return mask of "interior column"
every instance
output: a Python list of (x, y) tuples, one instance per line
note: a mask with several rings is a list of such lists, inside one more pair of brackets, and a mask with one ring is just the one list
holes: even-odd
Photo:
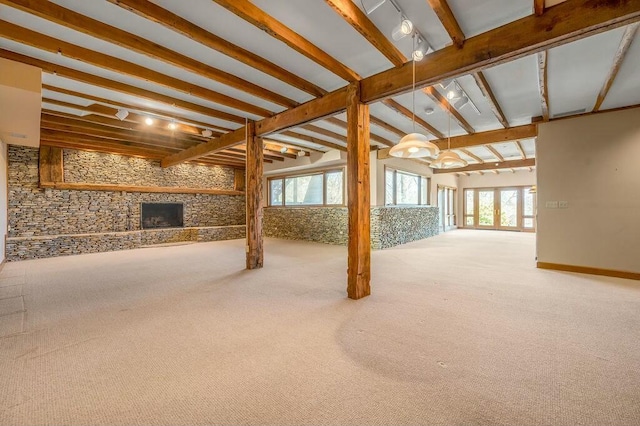
[(349, 241), (348, 246), (348, 271), (347, 288), (348, 298), (357, 299), (370, 295), (370, 176), (369, 107), (360, 101), (360, 84), (356, 82), (347, 87), (347, 180)]
[(249, 121), (246, 127), (246, 177), (245, 181), (246, 193), (246, 269), (255, 269), (263, 267), (263, 205), (262, 201), (263, 193), (263, 155), (262, 140), (255, 136), (255, 122)]

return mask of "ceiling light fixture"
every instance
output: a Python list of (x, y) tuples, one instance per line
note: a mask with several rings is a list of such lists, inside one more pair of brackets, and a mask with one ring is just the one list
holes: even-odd
[(175, 120), (172, 120), (168, 125), (168, 129), (173, 130), (175, 130), (177, 128), (177, 124), (176, 124)]
[(415, 61), (412, 62), (413, 71), (412, 94), (412, 115), (413, 133), (410, 133), (401, 138), (398, 144), (394, 145), (388, 153), (392, 156), (402, 158), (413, 158), (434, 157), (439, 153), (439, 148), (434, 144), (428, 140), (426, 136), (415, 131)]
[(452, 151), (450, 147), (451, 129), (451, 112), (449, 109), (448, 132), (448, 146), (447, 150), (441, 152), (435, 160), (431, 162), (430, 167), (440, 169), (457, 168), (466, 166), (468, 163), (459, 156), (456, 152)]
[(435, 110), (431, 107), (427, 107), (425, 110), (425, 114), (428, 115), (429, 115), (433, 114)]
[(400, 40), (413, 32), (414, 28), (413, 23), (403, 15), (400, 15), (401, 19), (400, 23), (393, 29), (392, 34), (392, 38), (396, 41)]
[(302, 157), (306, 155), (306, 152), (302, 150), (300, 150), (301, 151), (298, 151), (297, 155), (299, 156), (297, 157)]
[(366, 14), (368, 15), (372, 13), (379, 7), (383, 4), (384, 4), (386, 0), (361, 0), (361, 4)]
[(203, 129), (201, 133), (203, 137), (208, 138), (212, 136), (212, 131), (208, 129)]
[(416, 49), (412, 52), (412, 57), (414, 61), (421, 61), (432, 49), (430, 45), (420, 36), (418, 36), (418, 43)]
[(457, 100), (456, 100), (453, 106), (457, 109), (459, 109), (466, 105), (469, 101), (469, 98), (466, 96), (464, 95)]
[(280, 149), (280, 153), (287, 153), (288, 149), (286, 146), (282, 146)]
[(465, 91), (454, 78), (451, 80), (445, 80), (440, 83), (441, 87), (445, 89), (450, 88), (453, 83), (453, 87), (448, 90), (446, 96), (449, 101), (453, 103), (453, 105), (456, 109), (460, 109), (466, 105), (470, 105), (474, 109), (477, 114), (481, 114), (479, 110)]
[(127, 117), (129, 114), (129, 112), (125, 109), (118, 109), (115, 115), (120, 121), (122, 121), (127, 118)]
[(150, 126), (151, 125), (155, 122), (154, 121), (151, 117), (146, 117), (144, 121), (146, 125)]

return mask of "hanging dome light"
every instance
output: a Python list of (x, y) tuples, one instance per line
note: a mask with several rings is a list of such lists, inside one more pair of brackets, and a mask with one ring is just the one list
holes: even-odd
[(419, 133), (410, 133), (401, 138), (398, 144), (390, 148), (389, 155), (400, 158), (414, 158), (433, 157), (437, 156), (439, 149), (436, 145), (429, 141), (426, 136)]
[(448, 127), (447, 150), (441, 152), (435, 160), (430, 163), (429, 167), (439, 169), (458, 168), (467, 166), (467, 161), (463, 160), (458, 154), (452, 151), (450, 147), (451, 131), (451, 110), (449, 107), (448, 122)]
[(456, 168), (463, 167), (467, 166), (468, 162), (464, 160), (455, 152), (450, 150), (446, 150), (441, 152), (435, 160), (431, 162), (430, 167), (439, 169)]

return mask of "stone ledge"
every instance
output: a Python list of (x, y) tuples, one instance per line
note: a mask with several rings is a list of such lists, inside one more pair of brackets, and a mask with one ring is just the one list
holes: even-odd
[(229, 226), (195, 227), (152, 229), (135, 231), (71, 234), (25, 237), (15, 237), (7, 238), (6, 247), (6, 260), (13, 261), (62, 256), (139, 248), (144, 246), (182, 242), (195, 242), (214, 241), (245, 238), (246, 225), (231, 225)]

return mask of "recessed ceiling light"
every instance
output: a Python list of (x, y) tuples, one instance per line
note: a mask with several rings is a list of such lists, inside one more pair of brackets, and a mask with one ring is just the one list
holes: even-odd
[(425, 114), (428, 115), (430, 115), (434, 113), (434, 108), (430, 107), (427, 107), (425, 110)]
[(151, 117), (146, 117), (144, 123), (145, 121), (145, 124), (150, 126), (151, 125), (155, 122), (154, 121)]
[(174, 122), (176, 121), (172, 121), (168, 124), (168, 128), (171, 130), (175, 130), (177, 127), (176, 123)]
[(212, 136), (212, 131), (208, 129), (203, 129), (201, 133), (203, 137), (207, 137), (207, 138)]

